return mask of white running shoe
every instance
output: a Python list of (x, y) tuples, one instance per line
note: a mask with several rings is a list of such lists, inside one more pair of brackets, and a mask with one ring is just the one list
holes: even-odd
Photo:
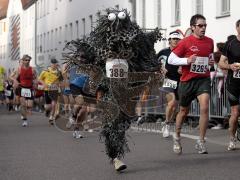
[(66, 125), (66, 128), (70, 129), (74, 123), (75, 122), (72, 116), (71, 117), (70, 115), (69, 120)]
[(28, 124), (27, 120), (23, 120), (22, 127), (27, 127), (28, 125)]
[(84, 137), (80, 134), (80, 131), (76, 130), (73, 132), (73, 137), (77, 139), (82, 138)]
[(197, 142), (195, 146), (196, 150), (198, 150), (198, 153), (201, 154), (208, 154), (208, 152), (205, 144), (205, 140), (199, 140), (201, 139), (197, 140)]
[(170, 136), (170, 125), (166, 124), (164, 124), (162, 128), (163, 137), (166, 138)]
[(126, 164), (125, 164), (117, 158), (116, 157), (113, 161), (114, 167), (116, 171), (121, 171), (127, 168)]
[(232, 137), (230, 140), (229, 144), (227, 150), (228, 148), (228, 151), (236, 150), (236, 145), (237, 141), (235, 137)]
[(141, 117), (138, 117), (137, 121), (137, 125), (140, 125), (144, 123), (145, 119), (143, 116), (139, 116)]
[(173, 142), (174, 140), (173, 149), (174, 153), (178, 154), (178, 155), (182, 154), (182, 150), (181, 141), (180, 137), (173, 136)]

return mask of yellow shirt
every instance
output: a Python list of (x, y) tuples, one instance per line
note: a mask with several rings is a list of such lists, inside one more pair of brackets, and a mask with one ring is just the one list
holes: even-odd
[(1, 65), (0, 68), (0, 91), (3, 91), (4, 89), (4, 80), (5, 70)]
[[(50, 67), (46, 70), (42, 71), (39, 77), (39, 80), (43, 81), (45, 84), (49, 86), (54, 84), (58, 84), (59, 82), (59, 75), (60, 71), (58, 70), (52, 70), (52, 68)], [(49, 89), (44, 89), (47, 90)]]

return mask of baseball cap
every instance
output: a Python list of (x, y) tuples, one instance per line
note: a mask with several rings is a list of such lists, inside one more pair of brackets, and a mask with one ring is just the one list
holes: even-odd
[(52, 58), (51, 61), (52, 64), (55, 64), (59, 62), (54, 58)]
[(174, 31), (169, 33), (169, 38), (167, 39), (174, 39), (172, 38), (182, 39), (182, 34), (181, 33), (177, 31)]

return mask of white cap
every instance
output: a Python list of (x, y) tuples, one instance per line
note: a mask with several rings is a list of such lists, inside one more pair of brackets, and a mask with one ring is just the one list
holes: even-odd
[(169, 39), (175, 38), (182, 39), (183, 38), (181, 33), (176, 31), (172, 32), (169, 34)]

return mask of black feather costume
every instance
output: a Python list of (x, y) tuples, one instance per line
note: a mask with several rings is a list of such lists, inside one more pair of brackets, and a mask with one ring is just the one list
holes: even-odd
[[(159, 29), (149, 32), (145, 32), (134, 22), (130, 21), (130, 16), (126, 9), (121, 10), (115, 9), (106, 9), (104, 14), (100, 16), (96, 23), (96, 26), (89, 36), (84, 38), (73, 41), (67, 43), (65, 48), (68, 52), (63, 53), (63, 57), (68, 67), (77, 66), (90, 76), (90, 92), (93, 94), (100, 89), (105, 93), (97, 107), (103, 110), (102, 114), (103, 122), (103, 127), (101, 133), (101, 137), (104, 138), (106, 148), (106, 152), (109, 158), (122, 158), (129, 149), (125, 133), (130, 126), (131, 120), (135, 115), (135, 109), (136, 101), (128, 102), (128, 96), (134, 97), (131, 95), (139, 96), (146, 85), (151, 86), (149, 82), (149, 76), (146, 76), (146, 72), (159, 72), (160, 66), (156, 58), (156, 54), (154, 48), (154, 44), (157, 40), (161, 40), (161, 34)], [(129, 73), (128, 78), (116, 79), (107, 78), (104, 74), (106, 73), (105, 67), (107, 59), (123, 59), (127, 60)], [(145, 84), (138, 83), (128, 83), (131, 82), (138, 81), (140, 75), (140, 80), (145, 79)], [(151, 82), (158, 83), (154, 79), (152, 75)], [(95, 76), (90, 75), (93, 70), (95, 72)], [(134, 73), (139, 72), (137, 79)]]

